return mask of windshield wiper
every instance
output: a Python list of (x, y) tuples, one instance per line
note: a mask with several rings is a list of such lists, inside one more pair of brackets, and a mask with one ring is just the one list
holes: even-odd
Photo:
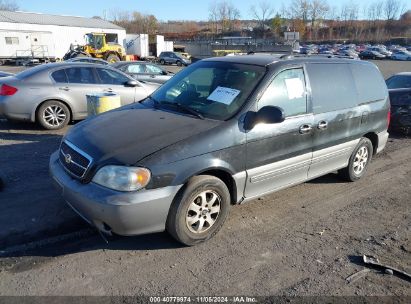
[(186, 112), (191, 114), (201, 119), (205, 119), (203, 115), (199, 112), (183, 104), (177, 102), (163, 101), (160, 102), (155, 99), (152, 97), (150, 97), (154, 102), (155, 109), (156, 107), (163, 105), (161, 104), (174, 106), (185, 111)]
[(191, 108), (183, 104), (179, 103), (172, 103), (174, 104), (178, 106), (178, 107), (195, 116), (201, 119), (204, 119), (204, 116), (199, 112), (194, 109)]

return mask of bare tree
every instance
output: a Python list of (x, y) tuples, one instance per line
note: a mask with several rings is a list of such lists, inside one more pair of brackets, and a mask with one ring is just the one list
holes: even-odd
[(295, 18), (300, 19), (305, 24), (309, 19), (310, 1), (308, 0), (293, 0), (289, 7), (290, 12), (294, 19)]
[(254, 5), (250, 7), (250, 11), (253, 17), (258, 20), (259, 26), (260, 30), (261, 29), (265, 37), (265, 27), (267, 23), (267, 20), (271, 18), (274, 14), (274, 10), (269, 2), (263, 1), (258, 3), (258, 7)]
[(144, 15), (137, 11), (131, 12), (118, 9), (112, 9), (110, 12), (110, 16), (114, 23), (125, 28), (127, 32), (134, 33), (140, 33), (155, 34), (158, 29), (158, 21), (154, 15)]
[(209, 20), (211, 24), (212, 29), (212, 33), (217, 34), (218, 30), (218, 23), (219, 19), (218, 10), (218, 6), (216, 1), (215, 1), (211, 3), (209, 7)]
[(309, 5), (309, 9), (308, 13), (311, 20), (311, 27), (312, 31), (314, 34), (314, 38), (317, 38), (317, 30), (319, 25), (318, 22), (319, 21), (323, 20), (329, 10), (329, 6), (326, 0), (313, 0)]
[(401, 8), (402, 8), (402, 2), (399, 0), (386, 0), (384, 6), (384, 11), (385, 17), (387, 21), (391, 21), (395, 19), (399, 13)]
[(240, 19), (240, 12), (231, 2), (223, 0), (218, 2), (216, 1), (211, 3), (209, 7), (209, 20), (212, 24), (217, 34), (218, 30), (218, 26), (219, 24), (222, 32), (230, 31), (234, 30), (236, 24), (236, 20)]
[(18, 4), (13, 0), (0, 0), (0, 10), (7, 11), (17, 11), (19, 8)]

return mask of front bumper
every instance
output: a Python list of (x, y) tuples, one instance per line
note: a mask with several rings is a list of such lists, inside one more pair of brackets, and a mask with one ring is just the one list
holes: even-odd
[(142, 190), (135, 192), (120, 192), (108, 189), (93, 183), (83, 184), (69, 176), (65, 171), (61, 165), (58, 158), (58, 152), (55, 152), (50, 159), (49, 169), (55, 185), (60, 192), (67, 203), (72, 208), (84, 219), (89, 223), (104, 232), (109, 233), (113, 232), (120, 235), (134, 235), (164, 231), (169, 209), (174, 198), (181, 186), (172, 186), (150, 190)]

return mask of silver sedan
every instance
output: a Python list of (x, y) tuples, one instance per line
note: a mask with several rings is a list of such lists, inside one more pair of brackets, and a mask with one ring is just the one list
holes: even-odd
[(169, 80), (170, 78), (174, 76), (174, 73), (166, 70), (155, 64), (149, 62), (139, 61), (125, 61), (117, 62), (110, 65), (116, 68), (134, 78), (140, 81), (150, 82), (162, 84)]
[(12, 76), (0, 78), (0, 117), (3, 116), (10, 120), (16, 120), (36, 122), (47, 129), (60, 129), (73, 120), (81, 120), (87, 117), (87, 103), (86, 94), (93, 93), (110, 92), (119, 94), (122, 105), (140, 101), (152, 93), (160, 85), (156, 84), (141, 83), (122, 72), (107, 66), (85, 63), (52, 63), (34, 67)]

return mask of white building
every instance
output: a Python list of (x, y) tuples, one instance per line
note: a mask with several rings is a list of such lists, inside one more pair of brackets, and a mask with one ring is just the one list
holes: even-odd
[(76, 44), (85, 44), (84, 35), (91, 32), (117, 34), (119, 44), (124, 45), (126, 37), (126, 30), (105, 20), (96, 18), (88, 18), (72, 16), (62, 16), (36, 13), (20, 12), (0, 11), (0, 60), (25, 57), (44, 58), (62, 58), (69, 48), (71, 43)]

